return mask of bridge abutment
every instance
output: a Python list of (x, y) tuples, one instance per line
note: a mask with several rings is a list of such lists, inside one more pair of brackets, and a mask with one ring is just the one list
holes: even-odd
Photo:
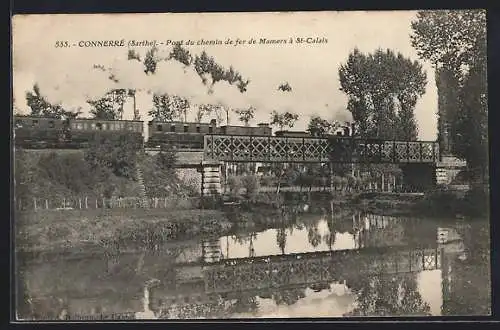
[(202, 177), (201, 182), (201, 196), (216, 196), (222, 194), (221, 181), (221, 174), (222, 164), (219, 162), (208, 162), (202, 161), (200, 165)]
[(466, 170), (467, 166), (466, 167), (466, 162), (455, 157), (451, 156), (443, 156), (440, 161), (436, 165), (436, 181), (438, 185), (447, 185), (452, 184), (455, 179), (460, 172)]

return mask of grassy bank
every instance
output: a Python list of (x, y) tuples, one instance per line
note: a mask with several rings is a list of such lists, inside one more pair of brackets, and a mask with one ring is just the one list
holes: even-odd
[(231, 226), (227, 218), (223, 212), (215, 210), (182, 210), (166, 212), (160, 209), (99, 209), (97, 210), (68, 210), (62, 211), (44, 210), (36, 212), (19, 212), (16, 216), (16, 248), (21, 251), (48, 251), (61, 250), (76, 251), (82, 247), (109, 250), (131, 246), (143, 248), (152, 248), (156, 245), (160, 245), (170, 240), (176, 240), (199, 235), (220, 234), (228, 231)]

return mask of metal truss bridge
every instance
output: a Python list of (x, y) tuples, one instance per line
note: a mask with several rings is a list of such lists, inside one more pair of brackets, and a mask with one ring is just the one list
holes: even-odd
[(328, 162), (347, 163), (393, 163), (397, 164), (418, 163), (435, 163), (439, 161), (439, 148), (437, 142), (413, 141), (397, 141), (366, 139), (345, 137), (319, 138), (280, 137), (270, 136), (213, 135), (205, 135), (204, 140), (204, 160), (236, 162), (303, 162), (320, 163)]

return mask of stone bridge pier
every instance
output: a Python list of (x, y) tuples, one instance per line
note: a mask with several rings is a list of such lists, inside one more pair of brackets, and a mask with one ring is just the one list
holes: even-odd
[(222, 163), (215, 161), (202, 161), (200, 165), (201, 179), (201, 196), (214, 196), (222, 194), (221, 176), (222, 178)]

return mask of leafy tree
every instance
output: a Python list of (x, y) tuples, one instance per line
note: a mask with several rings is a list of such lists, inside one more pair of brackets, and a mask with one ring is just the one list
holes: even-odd
[(158, 154), (157, 161), (158, 167), (162, 170), (169, 170), (173, 169), (177, 161), (177, 155), (174, 149), (169, 145), (162, 144), (160, 147), (160, 151)]
[(237, 83), (237, 87), (241, 93), (243, 93), (247, 91), (247, 87), (250, 82), (250, 80), (248, 79), (246, 80), (239, 80)]
[(89, 164), (91, 169), (95, 169), (99, 167), (110, 169), (113, 174), (119, 177), (123, 177), (129, 179), (135, 179), (138, 146), (129, 134), (115, 135), (113, 139), (97, 134), (96, 134), (91, 142), (90, 146), (85, 152), (84, 160)]
[(164, 94), (160, 95), (154, 94), (153, 97), (153, 107), (155, 108), (149, 111), (149, 115), (153, 117), (155, 120), (162, 121), (172, 121), (176, 119), (185, 119), (187, 115), (187, 111), (191, 105), (187, 99), (174, 95)]
[(437, 68), (443, 66), (450, 70), (458, 77), (463, 78), (465, 66), (471, 67), (479, 60), (481, 61), (486, 59), (486, 10), (474, 9), (466, 10), (430, 10), (418, 11), (416, 19), (410, 24), (413, 32), (410, 37), (413, 46), (417, 51), (420, 57), (428, 60)]
[(246, 125), (244, 126), (248, 126), (250, 120), (254, 118), (255, 110), (255, 108), (254, 107), (250, 107), (247, 109), (238, 109), (234, 110), (235, 112), (239, 117), (238, 116), (239, 121), (240, 121)]
[(128, 54), (127, 56), (128, 60), (136, 60), (140, 62), (141, 60), (140, 56), (135, 50), (131, 49), (129, 49)]
[(40, 117), (53, 118), (57, 119), (66, 118), (75, 118), (81, 113), (80, 111), (74, 112), (64, 110), (62, 106), (58, 104), (52, 104), (46, 100), (46, 99), (42, 94), (38, 85), (39, 84), (34, 84), (33, 91), (26, 92), (26, 98), (27, 104), (31, 110), (31, 116)]
[(225, 76), (226, 76), (224, 68), (219, 64), (215, 62), (214, 58), (209, 56), (204, 50), (200, 56), (195, 56), (194, 63), (195, 69), (196, 71), (204, 81), (206, 84), (206, 79), (204, 79), (204, 74), (209, 74), (212, 79), (212, 85), (220, 81), (224, 80)]
[(206, 76), (206, 74), (210, 76), (212, 81), (211, 86), (215, 85), (218, 81), (226, 81), (232, 85), (236, 84), (236, 86), (239, 90), (242, 93), (246, 92), (250, 80), (244, 80), (240, 73), (235, 70), (231, 65), (229, 69), (226, 69), (221, 65), (216, 62), (214, 58), (210, 56), (204, 51), (200, 55), (196, 55), (193, 62), (195, 70), (202, 79), (205, 84), (208, 82)]
[(222, 108), (220, 105), (208, 104), (202, 104), (198, 106), (198, 109), (196, 113), (196, 118), (197, 122), (201, 122), (203, 118), (203, 117), (208, 116), (212, 114), (216, 114), (218, 122), (219, 121), (221, 121), (222, 117)]
[(298, 115), (290, 112), (278, 113), (278, 112), (274, 110), (271, 114), (271, 125), (279, 127), (279, 130), (283, 130), (286, 127), (292, 128), (295, 124), (298, 119)]
[(108, 120), (118, 120), (122, 118), (123, 114), (123, 107), (126, 99), (128, 95), (128, 91), (124, 89), (117, 89), (107, 93), (101, 98), (97, 100), (88, 100), (87, 102), (91, 107), (90, 113), (97, 119)]
[(278, 87), (278, 90), (285, 92), (291, 92), (292, 90), (292, 88), (288, 82), (283, 82), (285, 83), (281, 83)]
[(157, 68), (158, 58), (155, 56), (157, 52), (157, 49), (158, 48), (154, 47), (147, 51), (147, 52), (144, 59), (144, 64), (145, 68), (144, 71), (147, 75), (155, 73)]
[[(374, 53), (366, 55), (355, 49), (349, 56), (347, 62), (339, 67), (339, 74), (341, 89), (349, 96), (348, 109), (352, 114), (354, 120), (358, 125), (358, 132), (362, 137), (390, 138), (404, 138), (397, 136), (403, 134), (410, 138), (417, 135), (413, 111), (418, 99), (425, 91), (426, 75), (419, 63), (403, 57), (400, 53), (396, 55), (393, 51), (377, 49)], [(405, 129), (398, 130), (397, 127)]]
[[(458, 113), (453, 124), (455, 131), (453, 150), (458, 156), (466, 159), (471, 168), (482, 168), (485, 172), (488, 162), (488, 137), (487, 98), (486, 65), (478, 65), (471, 68), (464, 82), (460, 95), (461, 102)], [(478, 175), (485, 175), (484, 171)]]
[(310, 119), (307, 130), (312, 136), (322, 137), (330, 133), (340, 125), (336, 122), (329, 122), (328, 120), (324, 119), (323, 119), (319, 116), (314, 116)]
[(487, 171), (487, 150), (485, 146), (487, 142), (487, 130), (471, 133), (469, 129), (476, 129), (486, 127), (487, 115), (486, 101), (487, 97), (486, 68), (486, 14), (484, 10), (462, 10), (420, 11), (411, 25), (413, 32), (411, 36), (412, 44), (422, 59), (430, 60), (437, 72), (437, 83), (439, 98), (439, 136), (441, 145), (445, 147), (445, 151), (451, 151), (457, 156), (465, 159), (470, 167), (481, 171), (483, 176)]
[(460, 78), (455, 75), (451, 70), (445, 67), (437, 68), (435, 73), (436, 79), (436, 83), (438, 95), (438, 140), (441, 154), (447, 155), (452, 152), (452, 138), (455, 133), (455, 126), (452, 125), (457, 117), (457, 110), (460, 104), (459, 98), (460, 86)]
[(176, 44), (169, 55), (169, 59), (174, 59), (183, 64), (188, 67), (193, 62), (193, 58), (189, 51), (178, 44)]
[(234, 70), (234, 69), (231, 65), (230, 67), (224, 74), (224, 80), (231, 84), (233, 84), (237, 82), (242, 80), (241, 74)]

